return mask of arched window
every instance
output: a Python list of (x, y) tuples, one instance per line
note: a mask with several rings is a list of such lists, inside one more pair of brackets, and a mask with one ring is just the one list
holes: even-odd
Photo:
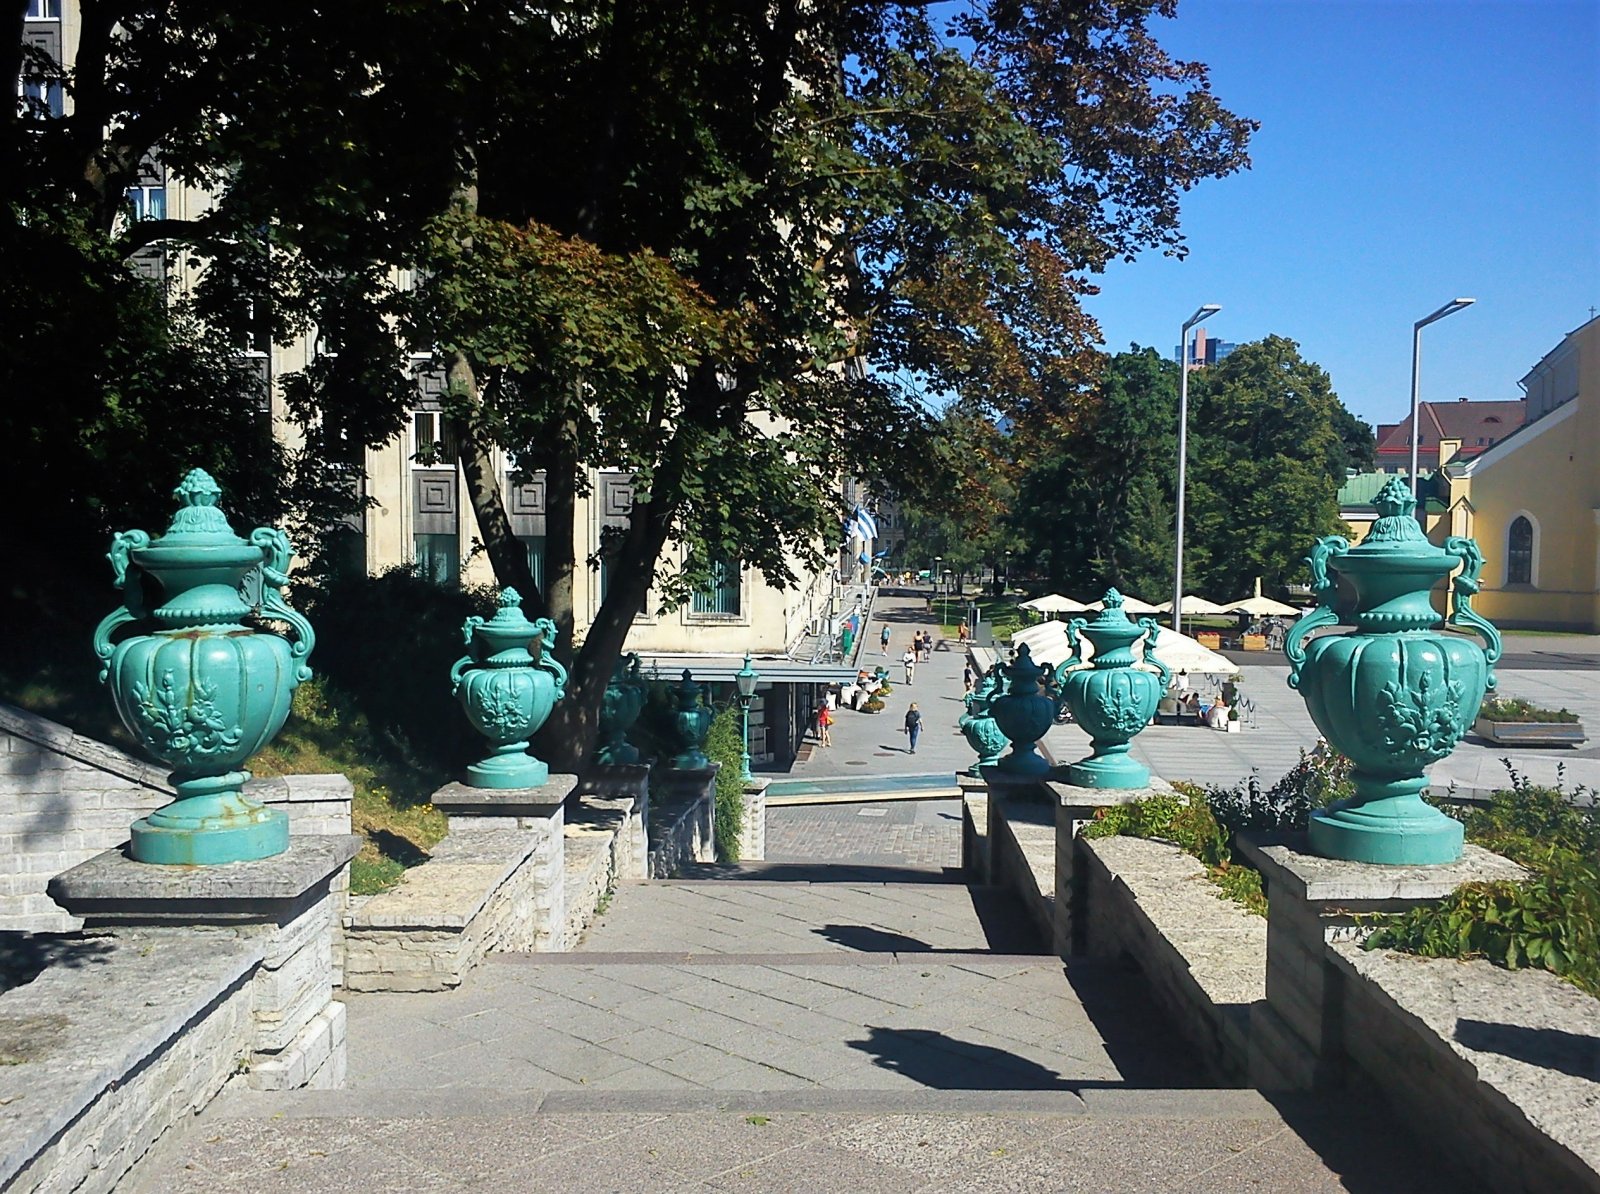
[(1507, 584), (1532, 584), (1532, 570), (1534, 531), (1531, 521), (1526, 516), (1519, 516), (1511, 522), (1508, 534), (1507, 565)]

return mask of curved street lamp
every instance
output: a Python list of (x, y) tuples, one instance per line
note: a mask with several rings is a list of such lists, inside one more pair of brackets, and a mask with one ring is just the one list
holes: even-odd
[[(1474, 298), (1464, 297), (1454, 299), (1414, 324), (1412, 364), (1412, 376), (1410, 430), (1410, 481), (1411, 495), (1414, 503), (1418, 496), (1418, 481), (1420, 430), (1419, 422), (1420, 406), (1420, 357), (1421, 331), (1427, 325), (1464, 309), (1475, 302)], [(1425, 512), (1419, 508), (1415, 514), (1419, 524), (1425, 526)], [(1441, 459), (1436, 465), (1444, 464)]]
[(749, 711), (760, 675), (753, 667), (750, 653), (746, 651), (742, 667), (734, 676), (739, 704), (741, 709), (742, 725), (741, 778), (747, 781), (753, 778), (750, 766), (749, 737)]
[(1171, 624), (1174, 631), (1181, 633), (1182, 615), (1184, 532), (1186, 484), (1188, 378), (1190, 367), (1190, 333), (1192, 329), (1222, 309), (1220, 304), (1204, 304), (1182, 325), (1180, 357), (1180, 399), (1178, 455), (1176, 494), (1175, 572)]

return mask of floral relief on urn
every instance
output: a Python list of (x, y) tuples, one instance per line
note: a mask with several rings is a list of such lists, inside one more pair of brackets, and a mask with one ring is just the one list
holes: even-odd
[[(169, 766), (177, 800), (131, 825), (129, 851), (136, 861), (164, 864), (215, 864), (268, 858), (288, 849), (289, 831), (287, 816), (243, 793), (250, 775), (242, 765), (272, 739), (286, 721), (294, 688), (312, 675), (306, 662), (316, 640), (309, 622), (283, 599), (293, 552), (284, 531), (260, 527), (246, 539), (236, 535), (219, 505), (222, 490), (205, 470), (193, 469), (173, 493), (180, 503), (165, 534), (154, 538), (140, 529), (115, 534), (108, 556), (124, 603), (100, 622), (93, 645), (120, 719), (148, 754)], [(145, 632), (120, 637), (128, 626)]]
[(490, 754), (468, 767), (464, 782), (469, 787), (506, 790), (540, 787), (549, 781), (548, 765), (528, 752), (531, 737), (542, 728), (556, 702), (564, 698), (568, 672), (551, 654), (558, 633), (552, 620), (543, 618), (530, 622), (522, 613), (520, 593), (509, 587), (500, 591), (497, 613), (490, 620), (474, 616), (466, 619), (462, 631), (468, 650), (450, 669), (451, 689), (473, 727), (494, 744)]
[[(1307, 831), (1312, 851), (1334, 858), (1387, 865), (1441, 864), (1456, 861), (1462, 853), (1463, 826), (1423, 801), (1427, 767), (1449, 755), (1469, 727), (1487, 691), (1495, 686), (1494, 666), (1502, 651), (1498, 631), (1471, 607), (1485, 558), (1474, 540), (1451, 536), (1441, 549), (1428, 541), (1413, 515), (1415, 500), (1399, 477), (1390, 480), (1375, 500), (1379, 515), (1366, 539), (1354, 548), (1337, 535), (1320, 539), (1307, 559), (1318, 605), (1292, 628), (1284, 647), (1291, 666), (1289, 685), (1301, 692), (1314, 723), (1329, 743), (1352, 760), (1355, 796), (1312, 814)], [(1431, 599), (1433, 587), (1459, 569), (1451, 584), (1450, 628), (1480, 635), (1486, 645), (1447, 630)], [(1341, 576), (1356, 592), (1353, 607), (1345, 611), (1336, 601)], [(1352, 633), (1311, 635), (1346, 620), (1355, 626)]]

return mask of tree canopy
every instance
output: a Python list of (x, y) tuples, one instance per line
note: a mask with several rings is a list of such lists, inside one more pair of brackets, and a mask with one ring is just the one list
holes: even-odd
[[(573, 621), (573, 514), (595, 464), (634, 473), (636, 501), (628, 527), (606, 545), (616, 577), (573, 660), (573, 685), (552, 732), (582, 754), (611, 665), (648, 589), (678, 601), (730, 556), (783, 584), (795, 562), (820, 562), (837, 528), (836, 479), (845, 472), (932, 487), (925, 393), (947, 394), (988, 417), (1066, 429), (1077, 419), (1098, 333), (1079, 302), (1104, 264), (1152, 248), (1181, 254), (1177, 200), (1192, 184), (1242, 168), (1253, 123), (1229, 113), (1210, 91), (1206, 67), (1167, 56), (1151, 29), (1176, 0), (975, 4), (952, 13), (894, 0), (710, 0), (692, 5), (586, 0), (534, 7), (469, 0), (423, 5), (380, 0), (239, 8), (212, 0), (88, 0), (67, 117), (32, 109), (0, 122), (9, 225), (0, 247), (9, 275), (43, 288), (45, 263), (122, 283), (119, 261), (152, 245), (193, 266), (192, 321), (145, 328), (113, 302), (101, 338), (116, 344), (76, 377), (79, 428), (112, 409), (127, 342), (206, 344), (220, 363), (244, 335), (316, 336), (327, 351), (281, 386), (305, 444), (299, 470), (270, 467), (326, 499), (337, 489), (326, 467), (394, 437), (415, 401), (411, 355), (424, 352), (448, 375), (447, 400), (480, 534), (499, 575), (569, 630)], [(511, 536), (495, 452), (546, 478), (550, 556), (541, 590)], [(150, 154), (214, 201), (155, 221), (125, 220), (121, 196)], [(259, 445), (260, 426), (230, 397), (218, 417), (184, 434), (198, 379), (143, 423), (193, 453), (209, 435)], [(49, 354), (69, 355), (85, 312), (62, 309), (59, 343), (11, 344), (10, 380), (48, 374)], [(57, 474), (84, 475), (81, 436), (41, 445)], [(243, 446), (221, 460), (242, 472), (267, 458)]]

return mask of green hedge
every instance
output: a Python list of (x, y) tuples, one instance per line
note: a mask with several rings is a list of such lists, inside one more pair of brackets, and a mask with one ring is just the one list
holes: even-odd
[(737, 862), (740, 858), (739, 844), (744, 822), (744, 799), (741, 761), (743, 745), (741, 713), (736, 703), (730, 703), (718, 712), (707, 735), (705, 750), (711, 761), (721, 764), (716, 780), (714, 826), (715, 843), (718, 860), (724, 862)]

